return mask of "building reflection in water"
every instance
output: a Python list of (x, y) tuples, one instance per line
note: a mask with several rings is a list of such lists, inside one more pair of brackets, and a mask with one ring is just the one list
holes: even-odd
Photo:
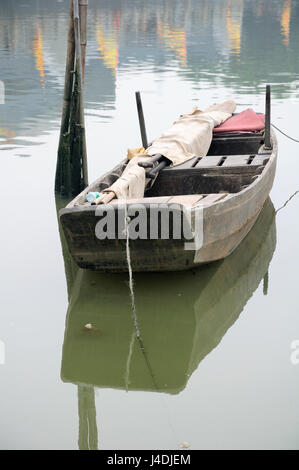
[(226, 15), (227, 25), (227, 29), (229, 41), (229, 46), (232, 53), (233, 54), (239, 57), (241, 50), (241, 36), (243, 16), (243, 0), (240, 0), (236, 2), (229, 1), (227, 5)]
[(116, 75), (117, 71), (119, 51), (118, 39), (118, 35), (115, 31), (111, 32), (106, 35), (101, 26), (99, 25), (97, 28), (97, 35), (98, 49), (100, 52), (100, 58), (103, 59), (105, 65), (108, 69), (112, 70), (114, 75)]
[(292, 0), (285, 0), (284, 2), (282, 11), (281, 16), (281, 23), (280, 21), (281, 26), (281, 30), (283, 37), (283, 43), (287, 46), (289, 45), (290, 25), (291, 16), (291, 12)]
[(45, 71), (43, 53), (43, 41), (42, 32), (40, 26), (37, 26), (37, 30), (35, 38), (33, 42), (33, 48), (35, 59), (35, 64), (36, 68), (39, 72), (40, 76), (40, 80), (42, 84), (43, 88), (45, 85)]
[[(79, 421), (79, 448), (97, 448), (97, 432), (94, 387), (144, 391), (172, 394), (183, 392), (190, 377), (196, 370), (201, 362), (220, 342), (227, 331), (238, 318), (244, 307), (264, 278), (264, 294), (268, 289), (268, 270), (276, 245), (275, 212), (271, 201), (267, 200), (263, 210), (253, 228), (235, 252), (226, 259), (191, 271), (171, 273), (138, 274), (134, 275), (138, 319), (145, 348), (145, 353), (141, 350), (137, 339), (131, 314), (130, 301), (126, 274), (100, 274), (79, 269), (74, 266), (62, 240), (69, 297), (69, 301), (62, 358), (61, 375), (63, 381), (78, 385)], [(84, 328), (90, 322), (92, 329)]]
[[(171, 70), (178, 79), (192, 81), (195, 87), (202, 87), (203, 81), (209, 88), (217, 86), (221, 95), (223, 88), (244, 89), (260, 93), (262, 89), (260, 85), (268, 81), (273, 83), (273, 96), (289, 92), (298, 71), (296, 29), (298, 22), (298, 5), (293, 0), (188, 0), (145, 1), (89, 0), (89, 28), (86, 64), (86, 83), (85, 102), (86, 108), (107, 112), (105, 120), (110, 120), (115, 106), (117, 80), (122, 79), (126, 73), (139, 73), (148, 70), (160, 76), (162, 70)], [(36, 136), (58, 128), (64, 79), (68, 16), (68, 3), (27, 0), (25, 5), (16, 1), (0, 3), (0, 78), (6, 85), (6, 100), (0, 111), (0, 148), (11, 142), (20, 145), (32, 144), (27, 136)], [(286, 72), (282, 81), (279, 76), (282, 70)], [(289, 73), (290, 63), (294, 69)], [(121, 78), (117, 71), (123, 71)], [(21, 139), (25, 134), (26, 140)]]
[(179, 59), (181, 65), (184, 66), (187, 64), (187, 54), (186, 37), (186, 33), (184, 30), (174, 29), (170, 28), (166, 23), (166, 25), (158, 21), (157, 24), (157, 33), (158, 37), (162, 40), (167, 47), (174, 51), (176, 55)]

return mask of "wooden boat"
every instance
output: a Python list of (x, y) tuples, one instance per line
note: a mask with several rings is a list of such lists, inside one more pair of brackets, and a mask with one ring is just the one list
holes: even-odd
[[(264, 278), (264, 294), (267, 293), (269, 267), (276, 245), (275, 211), (272, 202), (268, 199), (255, 225), (241, 245), (225, 260), (203, 266), (193, 271), (165, 273), (136, 273), (136, 295), (138, 316), (144, 347), (143, 352), (138, 342), (132, 318), (128, 313), (131, 307), (126, 280), (127, 274), (101, 274), (77, 268), (71, 260), (62, 240), (69, 298), (61, 366), (61, 379), (66, 383), (71, 383), (77, 386), (79, 418), (79, 433), (78, 444), (80, 449), (98, 449), (98, 432), (96, 414), (95, 387), (124, 390), (176, 394), (184, 390), (190, 378), (208, 354), (216, 348), (228, 330), (234, 325), (247, 302)], [(87, 322), (91, 322), (93, 329), (83, 328)]]
[[(172, 168), (163, 168), (159, 173), (153, 185), (145, 193), (144, 198), (127, 200), (125, 210), (123, 204), (118, 205), (116, 200), (100, 208), (115, 211), (115, 224), (121, 224), (120, 219), (125, 220), (125, 213), (132, 214), (141, 206), (146, 209), (146, 218), (149, 219), (153, 211), (168, 208), (171, 217), (181, 216), (182, 226), (188, 223), (193, 238), (187, 240), (182, 231), (178, 239), (170, 229), (167, 237), (163, 238), (163, 228), (160, 223), (158, 236), (153, 239), (147, 226), (145, 238), (129, 239), (132, 271), (174, 271), (187, 269), (224, 258), (234, 251), (253, 226), (270, 192), (275, 176), (277, 153), (277, 141), (274, 132), (270, 130), (270, 111), (266, 115), (266, 124), (265, 131), (250, 133), (215, 134), (207, 156), (200, 158), (196, 157)], [(100, 239), (96, 237), (97, 213), (98, 207), (86, 202), (87, 193), (108, 188), (123, 172), (126, 162), (124, 161), (109, 172), (95, 181), (64, 208), (60, 212), (60, 219), (70, 252), (76, 262), (80, 267), (102, 272), (116, 272), (127, 271), (126, 241), (124, 236), (119, 236), (123, 231), (117, 230), (119, 235), (112, 239)]]
[[(130, 313), (131, 307), (127, 283), (127, 274), (104, 274), (78, 269), (75, 275), (72, 266), (66, 262), (66, 275), (69, 292), (69, 301), (62, 357), (61, 376), (63, 381), (80, 385), (129, 390), (151, 391), (177, 394), (185, 388), (192, 374), (208, 354), (217, 347), (228, 330), (238, 319), (246, 304), (264, 278), (264, 294), (267, 293), (268, 271), (276, 246), (275, 211), (272, 202), (268, 199), (255, 225), (241, 245), (227, 259), (200, 267), (192, 271), (164, 273), (138, 273), (134, 276), (137, 316), (143, 342), (150, 366), (150, 372), (137, 339), (133, 320)], [(85, 329), (86, 322), (94, 325), (92, 330)]]

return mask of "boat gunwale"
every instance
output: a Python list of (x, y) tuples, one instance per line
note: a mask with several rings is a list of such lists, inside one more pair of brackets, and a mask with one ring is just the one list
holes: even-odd
[[(248, 186), (235, 193), (229, 193), (219, 201), (212, 202), (204, 206), (205, 211), (210, 207), (217, 205), (221, 206), (221, 207), (229, 201), (238, 201), (238, 199), (243, 199), (244, 195), (249, 195), (265, 178), (275, 162), (276, 164), (278, 149), (277, 139), (274, 131), (271, 129), (271, 135), (272, 149), (266, 149), (269, 158), (262, 171)], [(87, 193), (95, 190), (98, 185), (102, 182), (104, 178), (116, 171), (126, 163), (127, 159), (124, 159), (117, 165), (114, 168), (95, 180), (78, 195), (64, 208), (59, 211), (59, 217), (69, 213), (77, 214), (81, 212), (95, 212), (99, 205), (83, 204), (78, 204), (79, 200), (84, 200)], [(127, 206), (141, 204), (146, 207), (151, 207), (152, 203), (146, 201), (147, 197), (142, 197), (137, 203), (135, 199), (134, 202), (130, 203), (130, 199), (125, 200), (121, 200), (120, 205), (126, 204)], [(101, 205), (103, 211), (107, 206), (117, 208), (118, 204), (114, 202), (113, 204), (105, 204)], [(193, 210), (203, 205), (199, 203), (190, 208)], [(183, 207), (189, 204), (175, 203)], [(163, 195), (154, 197), (155, 199), (159, 197), (168, 197)], [(261, 152), (262, 146), (257, 154), (258, 156)], [(164, 202), (163, 204), (174, 204), (172, 203)]]

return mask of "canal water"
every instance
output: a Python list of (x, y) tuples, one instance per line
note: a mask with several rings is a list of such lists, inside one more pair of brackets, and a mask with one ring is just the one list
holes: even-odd
[[(2, 0), (0, 6), (0, 98), (1, 216), (0, 409), (0, 449), (179, 449), (182, 442), (187, 442), (191, 449), (299, 449), (299, 355), (294, 348), (299, 344), (298, 274), (299, 202), (299, 145), (280, 134), (277, 174), (271, 196), (252, 231), (233, 254), (225, 260), (189, 272), (165, 274), (139, 274), (134, 276), (137, 315), (145, 350), (141, 350), (134, 331), (127, 275), (101, 275), (77, 269), (72, 262), (59, 231), (56, 211), (67, 203), (56, 198), (53, 193), (64, 75), (69, 1), (23, 0)], [(127, 147), (139, 147), (140, 139), (134, 97), (134, 90), (141, 90), (149, 140), (159, 135), (181, 114), (196, 105), (203, 109), (214, 102), (235, 98), (239, 111), (250, 107), (263, 112), (265, 84), (272, 84), (272, 122), (299, 140), (299, 0), (90, 0), (86, 70), (86, 115), (89, 176), (90, 182), (119, 162), (126, 154)], [(83, 329), (90, 322), (95, 329)]]

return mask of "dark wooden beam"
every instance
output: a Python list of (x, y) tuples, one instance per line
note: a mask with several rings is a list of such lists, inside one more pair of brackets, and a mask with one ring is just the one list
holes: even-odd
[(144, 117), (142, 103), (140, 93), (141, 92), (137, 91), (135, 93), (139, 122), (140, 129), (142, 142), (143, 147), (146, 149), (148, 148), (148, 144), (146, 132)]
[(271, 89), (270, 85), (267, 85), (266, 88), (265, 110), (265, 128), (264, 147), (267, 149), (271, 149), (271, 98)]

